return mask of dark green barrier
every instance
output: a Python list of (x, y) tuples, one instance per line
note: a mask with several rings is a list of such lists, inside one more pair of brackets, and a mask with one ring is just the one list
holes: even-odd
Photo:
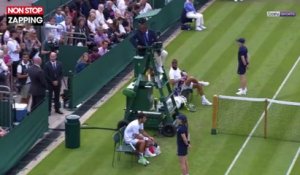
[(11, 117), (13, 116), (12, 113), (12, 107), (10, 102), (6, 100), (1, 100), (0, 98), (0, 112), (1, 110), (0, 119), (0, 126), (10, 128), (12, 125), (13, 118)]
[(38, 139), (42, 137), (44, 133), (48, 130), (48, 100), (45, 100), (42, 104), (29, 115), (17, 126), (5, 136), (0, 139), (0, 174), (4, 174), (6, 172), (11, 168), (29, 151), (32, 146)]
[(75, 74), (70, 80), (70, 85), (69, 90), (70, 88), (71, 97), (69, 107), (73, 108), (87, 99), (93, 95), (114, 77), (124, 69), (132, 60), (134, 55), (135, 55), (135, 51), (128, 38), (123, 41), (123, 42), (119, 44), (115, 47), (109, 52), (105, 55), (87, 67), (82, 71), (78, 74)]
[(162, 8), (165, 6), (165, 1), (167, 0), (148, 0), (148, 3), (150, 3), (153, 9)]
[(88, 51), (88, 48), (86, 47), (71, 46), (67, 45), (61, 45), (59, 49), (58, 60), (62, 62), (63, 68), (63, 72), (64, 76), (67, 76), (69, 71), (71, 70), (72, 72), (75, 70), (75, 66), (78, 60), (81, 56), (83, 53)]
[(159, 31), (162, 32), (172, 25), (173, 24), (180, 18), (181, 12), (183, 8), (183, 3), (184, 5), (185, 0), (173, 0), (160, 11), (158, 15), (152, 17), (148, 22), (149, 28), (150, 28), (155, 31)]

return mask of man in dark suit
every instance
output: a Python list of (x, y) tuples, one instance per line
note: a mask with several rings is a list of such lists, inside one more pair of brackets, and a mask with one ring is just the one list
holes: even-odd
[(42, 70), (40, 66), (42, 62), (41, 58), (37, 57), (33, 58), (33, 64), (31, 67), (29, 67), (27, 71), (31, 81), (30, 89), (29, 92), (32, 96), (32, 98), (31, 111), (39, 105), (44, 99), (46, 94), (47, 84), (45, 77), (44, 71)]
[[(154, 45), (152, 44), (158, 41), (158, 38), (155, 32), (151, 30), (148, 30), (147, 22), (145, 18), (141, 18), (138, 22), (139, 22), (139, 28), (135, 33), (133, 37), (131, 38), (131, 42), (137, 50), (137, 54), (141, 56), (145, 56), (146, 52), (146, 51), (145, 47), (150, 46)], [(167, 57), (168, 54), (166, 50), (161, 49), (161, 50), (154, 53), (154, 57), (156, 61), (156, 68), (158, 72), (163, 73), (163, 71), (162, 67), (166, 57)]]
[(55, 112), (59, 114), (63, 114), (60, 110), (60, 105), (59, 96), (60, 98), (61, 85), (63, 77), (63, 70), (61, 62), (57, 61), (57, 53), (53, 52), (51, 52), (50, 55), (50, 60), (46, 63), (44, 68), (48, 84), (49, 96), (49, 113), (51, 113), (52, 101), (53, 95), (54, 93), (54, 102)]

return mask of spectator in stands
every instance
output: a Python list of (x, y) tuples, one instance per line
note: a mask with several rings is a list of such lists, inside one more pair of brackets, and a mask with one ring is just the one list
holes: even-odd
[(121, 22), (122, 22), (121, 16), (120, 18), (117, 18), (113, 20), (113, 22), (112, 27), (111, 27), (117, 37), (119, 41), (119, 42), (123, 40), (127, 35), (126, 31), (124, 27)]
[(115, 14), (113, 13), (115, 13), (112, 7), (114, 6), (112, 5), (114, 5), (112, 1), (108, 0), (106, 3), (106, 6), (103, 12), (104, 16), (106, 20), (111, 19), (113, 20), (115, 18)]
[(33, 63), (34, 63), (28, 70), (28, 74), (30, 78), (31, 82), (31, 84), (29, 92), (31, 94), (32, 98), (31, 111), (33, 111), (44, 99), (46, 94), (47, 84), (45, 77), (44, 71), (41, 69), (42, 59), (38, 57), (34, 57), (33, 59)]
[(90, 12), (90, 14), (87, 20), (87, 25), (89, 29), (90, 33), (91, 33), (95, 34), (96, 32), (96, 28), (99, 26), (96, 19), (96, 14), (94, 12)]
[(23, 32), (35, 32), (35, 30), (33, 26), (34, 25), (29, 24), (25, 24), (23, 30)]
[(128, 33), (132, 32), (133, 26), (133, 16), (130, 15), (133, 15), (129, 12), (127, 11), (126, 10), (125, 15), (123, 19), (122, 17), (120, 22), (123, 26), (126, 32), (127, 33)]
[(10, 71), (12, 65), (12, 61), (8, 53), (8, 49), (7, 45), (3, 45), (2, 48), (2, 49), (4, 56), (4, 61), (5, 63), (9, 68)]
[(152, 10), (152, 8), (150, 4), (149, 5), (148, 0), (140, 0), (139, 5), (140, 3), (140, 9), (139, 13), (142, 14), (144, 14)]
[(72, 23), (72, 17), (68, 16), (66, 16), (65, 20), (60, 23), (63, 27), (63, 31), (66, 32), (73, 32), (74, 31), (74, 27)]
[(63, 12), (61, 7), (59, 7), (56, 9), (55, 18), (55, 22), (58, 24), (65, 20), (65, 16), (64, 12)]
[(125, 12), (126, 12), (129, 5), (129, 0), (119, 0), (117, 4), (117, 8), (119, 9), (122, 16), (125, 16)]
[(95, 46), (92, 48), (92, 51), (89, 55), (89, 62), (92, 63), (98, 59), (100, 58), (100, 54), (98, 52), (99, 50), (97, 46)]
[(94, 37), (94, 43), (97, 45), (101, 44), (103, 40), (104, 41), (105, 40), (109, 42), (110, 43), (108, 36), (108, 35), (105, 31), (100, 25), (99, 27), (97, 27), (96, 31), (96, 35)]
[(4, 34), (7, 29), (7, 25), (6, 22), (2, 22), (5, 20), (0, 20), (0, 32), (1, 36), (0, 34), (1, 39), (0, 37), (0, 43), (1, 45), (5, 44), (4, 41)]
[(72, 22), (73, 22), (73, 21), (76, 17), (76, 11), (69, 7), (70, 6), (65, 5), (63, 8), (64, 14), (65, 14), (65, 18), (68, 17), (70, 17)]
[(88, 4), (85, 0), (79, 0), (76, 2), (77, 8), (78, 13), (79, 11), (79, 16), (83, 16), (87, 18), (89, 16), (90, 8)]
[(0, 85), (7, 85), (7, 74), (8, 68), (4, 61), (4, 54), (2, 50), (0, 50)]
[(139, 3), (136, 3), (133, 5), (132, 12), (134, 15), (135, 18), (138, 14), (139, 15), (141, 9)]
[(40, 41), (37, 36), (37, 34), (35, 30), (29, 32), (30, 34), (30, 36), (31, 50), (29, 50), (30, 54), (30, 59), (32, 59), (34, 57), (39, 55), (42, 45)]
[(89, 56), (87, 52), (84, 52), (83, 54), (78, 61), (75, 68), (75, 72), (78, 73), (80, 72), (89, 65)]
[[(23, 39), (22, 43), (24, 43), (25, 47), (25, 49), (28, 53), (31, 49), (31, 46), (30, 33), (26, 31), (23, 31), (24, 36)], [(22, 54), (20, 53), (21, 58), (22, 56)]]
[[(28, 52), (28, 50), (24, 42), (21, 42), (20, 44), (21, 50), (19, 54), (20, 55), (20, 59), (21, 59), (24, 52)], [(19, 63), (18, 62), (18, 64), (19, 64)]]
[(115, 43), (120, 43), (122, 40), (121, 33), (119, 32), (119, 28), (116, 20), (112, 20), (111, 19), (107, 20), (107, 23), (109, 27), (108, 31), (107, 29), (109, 38), (113, 43), (117, 44)]
[(14, 86), (12, 82), (13, 82), (12, 71), (12, 61), (8, 53), (8, 49), (7, 45), (3, 45), (2, 48), (4, 56), (4, 61), (8, 68), (7, 81), (8, 86), (9, 86), (12, 90)]
[(55, 40), (54, 35), (50, 33), (49, 33), (47, 38), (44, 42), (42, 48), (41, 54), (45, 55), (46, 59), (48, 59), (50, 54), (50, 52), (57, 52), (59, 48), (59, 45), (57, 40)]
[(50, 34), (51, 34), (55, 37), (53, 38), (58, 41), (59, 40), (61, 36), (58, 30), (61, 28), (58, 26), (57, 25), (56, 20), (54, 16), (52, 16), (49, 21), (49, 22), (45, 24), (46, 37), (47, 36)]
[(63, 76), (63, 68), (61, 62), (57, 61), (57, 53), (53, 52), (50, 53), (49, 61), (45, 64), (45, 69), (44, 67), (46, 78), (48, 83), (49, 97), (49, 114), (51, 114), (52, 103), (53, 93), (54, 95), (54, 104), (55, 112), (59, 114), (63, 114), (60, 110), (60, 102), (59, 97), (60, 99), (60, 94)]
[(17, 31), (13, 29), (10, 32), (11, 37), (9, 39), (7, 43), (8, 51), (10, 57), (12, 61), (12, 74), (15, 80), (16, 80), (16, 70), (20, 60), (20, 56), (19, 54), (21, 50), (21, 48), (19, 44), (16, 39), (17, 35)]
[(96, 18), (99, 25), (103, 27), (101, 28), (108, 29), (108, 24), (107, 26), (106, 21), (103, 13), (104, 9), (104, 5), (103, 4), (99, 4), (98, 7), (98, 8), (95, 13), (96, 13)]
[(73, 38), (70, 38), (73, 36), (72, 32), (74, 32), (75, 27), (73, 26), (72, 21), (72, 17), (68, 16), (66, 16), (65, 21), (61, 22), (60, 24), (63, 26), (65, 35), (67, 38), (67, 43), (65, 44), (73, 45)]
[(117, 1), (119, 0), (111, 0), (112, 2), (112, 8), (114, 12), (119, 12), (120, 14), (119, 10), (120, 11), (117, 6)]
[(108, 49), (108, 43), (109, 45), (108, 41), (104, 40), (105, 41), (102, 41), (101, 45), (98, 50), (98, 54), (101, 56), (105, 55), (109, 50)]
[(186, 12), (186, 16), (187, 18), (191, 18), (196, 19), (196, 21), (195, 30), (200, 31), (204, 30), (205, 29), (207, 28), (204, 25), (204, 19), (202, 14), (197, 12), (193, 4), (193, 0), (187, 0), (184, 4), (184, 8)]
[[(76, 37), (76, 39), (74, 39), (75, 45), (76, 45), (80, 42), (84, 45), (86, 44), (86, 40), (90, 39), (89, 38), (89, 34), (87, 26), (85, 25), (86, 23), (85, 18), (79, 18), (78, 24), (75, 28), (75, 32), (74, 37)], [(83, 39), (80, 39), (81, 38)]]
[(191, 76), (188, 76), (186, 72), (181, 71), (178, 67), (178, 63), (176, 59), (172, 59), (172, 64), (169, 72), (169, 76), (170, 82), (173, 87), (175, 91), (179, 91), (179, 93), (184, 90), (189, 89), (197, 89), (198, 94), (200, 94), (202, 102), (202, 105), (212, 105), (206, 98), (204, 93), (203, 86), (205, 86), (209, 85), (209, 82), (199, 81), (195, 78)]
[(17, 30), (17, 35), (16, 39), (20, 45), (22, 42), (23, 44), (24, 36), (26, 32), (23, 32), (23, 30), (25, 27), (25, 25), (23, 24), (17, 24), (15, 27), (16, 32)]
[(113, 46), (118, 43), (120, 42), (119, 39), (115, 33), (116, 29), (116, 28), (113, 27), (113, 20), (109, 19), (106, 21), (109, 27), (107, 30), (107, 32), (111, 45)]
[(28, 69), (31, 65), (31, 63), (29, 60), (29, 53), (25, 52), (24, 52), (22, 56), (22, 60), (18, 66), (17, 69), (17, 74), (18, 82), (21, 94), (21, 103), (25, 103), (28, 104), (30, 95), (29, 94), (30, 85), (31, 81), (28, 74)]
[[(155, 32), (151, 30), (148, 30), (148, 27), (146, 23), (146, 19), (143, 18), (139, 20), (139, 30), (136, 31), (134, 36), (131, 39), (132, 44), (137, 48), (137, 54), (141, 56), (145, 56), (146, 52), (146, 51), (145, 47), (150, 46), (151, 46), (156, 42), (158, 42), (158, 38)], [(163, 73), (163, 69), (162, 67), (165, 59), (168, 54), (166, 50), (161, 49), (161, 50), (156, 51), (154, 55), (156, 62), (156, 68), (158, 72)]]
[(10, 37), (10, 32), (8, 27), (6, 23), (6, 18), (4, 18), (0, 23), (0, 33), (2, 33), (1, 42), (1, 44), (7, 44), (8, 41)]
[(151, 153), (148, 147), (151, 145), (153, 145), (155, 141), (154, 138), (149, 135), (144, 129), (144, 123), (146, 122), (147, 118), (145, 114), (141, 113), (137, 115), (137, 119), (134, 120), (128, 124), (124, 132), (124, 139), (125, 143), (134, 145), (136, 147), (139, 154), (139, 158), (138, 163), (145, 165), (146, 165), (150, 162), (144, 157), (147, 156), (152, 157), (156, 155), (152, 153)]

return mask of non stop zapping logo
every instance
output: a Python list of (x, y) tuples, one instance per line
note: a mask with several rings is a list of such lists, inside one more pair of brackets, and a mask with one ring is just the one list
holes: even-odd
[(7, 6), (6, 9), (7, 20), (7, 24), (14, 24), (12, 25), (18, 24), (22, 24), (27, 23), (35, 25), (43, 25), (44, 19), (44, 8), (41, 6)]

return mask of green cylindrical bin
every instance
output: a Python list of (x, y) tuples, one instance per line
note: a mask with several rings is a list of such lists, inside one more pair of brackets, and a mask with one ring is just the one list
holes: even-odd
[(80, 120), (79, 122), (80, 116), (76, 115), (70, 115), (66, 117), (65, 124), (65, 147), (67, 148), (71, 148), (71, 149), (75, 148), (79, 148), (80, 146)]

